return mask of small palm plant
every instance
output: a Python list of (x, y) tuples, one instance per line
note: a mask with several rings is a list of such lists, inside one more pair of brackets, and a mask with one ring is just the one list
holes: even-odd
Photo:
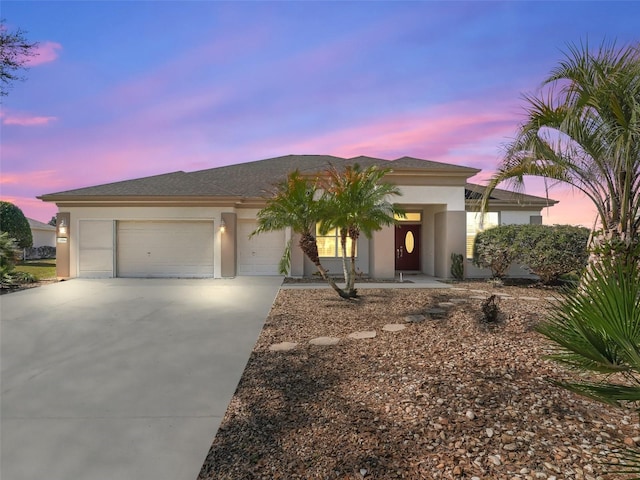
[[(633, 407), (640, 414), (640, 268), (637, 262), (625, 262), (623, 258), (618, 257), (598, 263), (585, 273), (586, 281), (575, 291), (563, 297), (551, 310), (549, 318), (536, 329), (554, 343), (550, 358), (579, 371), (603, 375), (604, 379), (585, 382), (558, 382), (561, 386), (580, 394), (616, 407)], [(616, 469), (618, 473), (640, 474), (640, 451), (628, 450), (620, 456), (627, 466)]]
[[(290, 227), (294, 233), (300, 235), (299, 245), (304, 254), (312, 261), (323, 278), (341, 297), (348, 298), (347, 294), (335, 283), (321, 263), (315, 234), (316, 224), (320, 219), (324, 210), (324, 201), (317, 185), (317, 180), (305, 177), (297, 170), (288, 175), (284, 181), (277, 185), (265, 207), (257, 213), (258, 226), (251, 236), (265, 232), (277, 231)], [(288, 245), (280, 262), (280, 271), (285, 275), (290, 263), (290, 245)]]
[[(399, 188), (395, 185), (381, 181), (383, 177), (392, 170), (372, 166), (363, 170), (358, 163), (341, 171), (334, 167), (327, 169), (320, 183), (327, 197), (326, 208), (321, 224), (321, 233), (325, 234), (335, 228), (339, 234), (347, 294), (351, 297), (358, 296), (355, 288), (356, 268), (356, 245), (361, 233), (370, 239), (373, 232), (395, 223), (394, 214), (404, 214), (404, 211), (390, 201), (391, 197), (401, 195)], [(347, 253), (347, 239), (350, 239), (350, 251)]]

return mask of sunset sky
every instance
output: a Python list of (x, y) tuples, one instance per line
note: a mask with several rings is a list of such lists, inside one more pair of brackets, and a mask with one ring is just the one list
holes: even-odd
[[(180, 170), (190, 171), (290, 154), (369, 155), (388, 159), (409, 156), (479, 168), (484, 172), (471, 180), (482, 184), (498, 166), (502, 146), (514, 135), (523, 115), (522, 93), (534, 93), (571, 43), (587, 42), (597, 47), (604, 39), (622, 45), (639, 40), (640, 2), (294, 2), (122, 1), (46, 2), (2, 0), (2, 16), (10, 29), (23, 28), (30, 40), (39, 42), (39, 55), (32, 60), (24, 82), (16, 83), (1, 106), (1, 199), (16, 203), (28, 217), (47, 222), (57, 209), (36, 199), (36, 195)], [(544, 222), (592, 225), (595, 214), (589, 203), (569, 190), (553, 188), (549, 196), (562, 202), (544, 213)], [(525, 193), (545, 195), (542, 181), (529, 182)]]

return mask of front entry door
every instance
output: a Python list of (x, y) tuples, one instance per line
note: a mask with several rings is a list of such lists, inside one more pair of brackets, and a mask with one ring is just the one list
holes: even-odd
[(395, 269), (403, 271), (421, 270), (420, 265), (420, 233), (421, 225), (414, 225), (400, 224), (395, 226)]

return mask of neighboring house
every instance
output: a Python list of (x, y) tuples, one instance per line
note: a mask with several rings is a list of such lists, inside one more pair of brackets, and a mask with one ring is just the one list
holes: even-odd
[(56, 228), (52, 226), (31, 218), (27, 218), (32, 234), (33, 241), (32, 246), (33, 248), (46, 247), (56, 247)]
[[(380, 279), (393, 278), (398, 271), (417, 272), (444, 278), (450, 277), (451, 254), (467, 252), (466, 239), (472, 234), (468, 228), (468, 216), (477, 206), (477, 196), (483, 187), (467, 184), (467, 179), (478, 173), (478, 169), (406, 157), (391, 161), (363, 156), (348, 159), (332, 156), (310, 155), (290, 155), (275, 158), (193, 172), (179, 172), (43, 195), (38, 198), (58, 205), (58, 277), (232, 277), (238, 275), (277, 275), (279, 261), (289, 239), (297, 247), (292, 250), (291, 276), (308, 276), (316, 271), (297, 246), (297, 238), (289, 229), (250, 237), (256, 226), (256, 215), (272, 187), (295, 169), (310, 175), (325, 170), (330, 164), (338, 168), (357, 163), (366, 168), (371, 165), (393, 168), (384, 180), (398, 185), (403, 195), (393, 199), (409, 213), (406, 219), (375, 233), (371, 239), (360, 237), (357, 247), (357, 267), (360, 272)], [(555, 201), (498, 190), (490, 202), (491, 212), (497, 213), (497, 223), (541, 223), (540, 210)], [(337, 235), (318, 237), (322, 263), (332, 272), (342, 272)]]

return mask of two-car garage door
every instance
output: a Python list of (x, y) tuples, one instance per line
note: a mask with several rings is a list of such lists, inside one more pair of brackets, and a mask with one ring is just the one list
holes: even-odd
[(214, 239), (214, 229), (213, 222), (207, 221), (119, 221), (117, 225), (117, 276), (122, 277), (213, 277)]

